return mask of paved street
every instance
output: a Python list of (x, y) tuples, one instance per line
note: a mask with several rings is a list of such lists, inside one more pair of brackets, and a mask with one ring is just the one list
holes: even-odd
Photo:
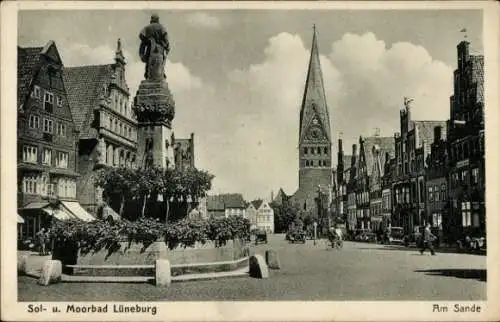
[(179, 283), (174, 283), (167, 290), (147, 284), (59, 284), (46, 287), (38, 286), (35, 279), (24, 277), (19, 278), (19, 301), (109, 301), (114, 300), (121, 301), (196, 300), (325, 300), (486, 300), (486, 256), (464, 254), (442, 253), (437, 256), (420, 255), (416, 249), (407, 249), (397, 246), (386, 246), (361, 243), (345, 242), (343, 249), (339, 251), (326, 248), (324, 241), (319, 241), (315, 247), (309, 239), (306, 244), (288, 244), (282, 235), (270, 236), (268, 245), (252, 246), (253, 252), (264, 254), (267, 248), (277, 249), (283, 269), (271, 271), (270, 279), (261, 280), (248, 277)]

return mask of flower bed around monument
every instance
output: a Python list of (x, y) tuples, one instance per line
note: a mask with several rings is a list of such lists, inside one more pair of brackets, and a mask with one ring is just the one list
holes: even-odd
[[(62, 260), (64, 264), (73, 265), (153, 265), (158, 255), (158, 243), (165, 243), (168, 247), (167, 256), (172, 265), (191, 263), (222, 262), (236, 260), (249, 255), (244, 247), (249, 233), (249, 221), (240, 217), (230, 217), (228, 218), (203, 220), (185, 219), (168, 225), (156, 220), (145, 218), (132, 222), (123, 220), (114, 224), (99, 220), (90, 223), (72, 222), (59, 222), (53, 226), (52, 233), (55, 239), (55, 258)], [(148, 272), (150, 269), (139, 269), (135, 273), (131, 271), (86, 269), (86, 270), (71, 271), (67, 274), (79, 273), (94, 275), (144, 275), (140, 272)], [(200, 267), (201, 271), (213, 269)]]

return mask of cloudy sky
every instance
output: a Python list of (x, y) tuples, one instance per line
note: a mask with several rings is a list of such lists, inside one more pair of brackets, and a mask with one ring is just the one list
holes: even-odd
[[(287, 193), (294, 193), (298, 182), (298, 119), (312, 37), (312, 24), (317, 26), (319, 47), (336, 154), (336, 141), (341, 131), (348, 151), (359, 136), (371, 136), (378, 127), (382, 135), (392, 136), (399, 126), (399, 109), (405, 96), (414, 97), (414, 120), (444, 120), (449, 117), (449, 97), (452, 91), (452, 73), (456, 66), (456, 45), (463, 37), (459, 29), (468, 28), (467, 36), (474, 50), (482, 52), (482, 15), (480, 11), (450, 10), (395, 11), (299, 10), (290, 11), (266, 10), (177, 11), (156, 11), (169, 33), (171, 48), (166, 73), (176, 104), (176, 115), (173, 125), (177, 137), (185, 137), (195, 132), (196, 166), (215, 173), (214, 192), (241, 192), (248, 199), (259, 197), (269, 198), (271, 191), (283, 187)], [(18, 42), (20, 46), (41, 46), (51, 39), (56, 42), (65, 66), (112, 63), (117, 39), (121, 38), (127, 61), (127, 80), (133, 96), (141, 80), (144, 68), (138, 57), (138, 31), (149, 22), (151, 11), (24, 11), (19, 14)]]

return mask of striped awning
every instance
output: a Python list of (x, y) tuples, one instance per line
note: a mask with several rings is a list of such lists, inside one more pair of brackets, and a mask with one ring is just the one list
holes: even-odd
[(62, 201), (63, 209), (66, 213), (67, 212), (75, 217), (80, 220), (85, 221), (94, 221), (95, 217), (90, 214), (77, 202)]
[(23, 218), (18, 214), (17, 215), (17, 223), (23, 224), (25, 222)]

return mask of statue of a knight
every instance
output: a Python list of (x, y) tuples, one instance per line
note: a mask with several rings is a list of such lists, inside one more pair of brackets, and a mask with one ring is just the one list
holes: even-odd
[(160, 24), (158, 15), (154, 14), (151, 17), (150, 24), (142, 29), (139, 35), (141, 42), (139, 52), (142, 62), (146, 63), (145, 79), (160, 80), (166, 78), (164, 68), (167, 56), (170, 50), (170, 46), (167, 32), (164, 26)]

